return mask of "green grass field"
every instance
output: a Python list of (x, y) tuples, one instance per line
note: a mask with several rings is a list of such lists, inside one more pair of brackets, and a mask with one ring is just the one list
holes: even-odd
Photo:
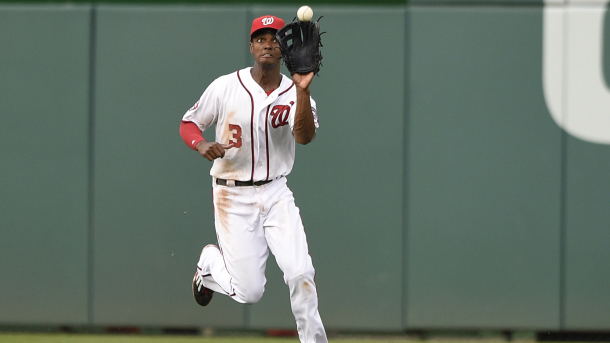
[[(171, 336), (126, 335), (102, 334), (67, 334), (21, 333), (0, 333), (0, 343), (299, 343), (297, 338), (250, 337), (231, 337)], [(330, 342), (347, 343), (386, 343), (415, 342), (414, 340), (410, 340), (393, 337), (387, 337), (383, 338), (362, 338), (356, 339), (346, 338), (330, 339)], [(475, 340), (479, 343), (485, 343), (481, 340)], [(459, 340), (460, 343), (465, 343), (465, 340)], [(450, 342), (446, 340), (442, 342)]]
[[(296, 337), (287, 338), (263, 337), (243, 337), (239, 336), (221, 337), (183, 336), (151, 335), (131, 335), (109, 334), (76, 334), (54, 333), (0, 333), (0, 343), (299, 343)], [(497, 338), (491, 339), (474, 338), (470, 339), (466, 338), (456, 338), (428, 339), (424, 341), (409, 338), (390, 336), (381, 336), (377, 337), (364, 337), (352, 338), (348, 337), (340, 338), (329, 338), (330, 343), (414, 343), (418, 342), (433, 343), (502, 343), (506, 341)], [(516, 340), (517, 342), (528, 343), (536, 342), (533, 340)]]

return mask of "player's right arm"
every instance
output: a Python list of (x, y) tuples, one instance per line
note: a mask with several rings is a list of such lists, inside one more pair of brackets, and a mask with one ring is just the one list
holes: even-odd
[(217, 121), (220, 108), (219, 100), (217, 95), (221, 86), (222, 88), (222, 83), (217, 79), (209, 85), (198, 101), (184, 114), (180, 127), (180, 135), (187, 146), (194, 150), (198, 151), (201, 156), (211, 161), (215, 159), (224, 157), (226, 149), (229, 149), (233, 146), (229, 144), (220, 144), (216, 142), (208, 142), (203, 138), (202, 133)]
[(202, 132), (194, 122), (182, 121), (180, 127), (180, 135), (187, 146), (194, 150), (198, 151), (202, 157), (204, 157), (211, 161), (217, 158), (222, 158), (225, 154), (225, 150), (232, 148), (233, 144), (221, 144), (214, 142), (209, 142), (204, 139), (202, 135)]

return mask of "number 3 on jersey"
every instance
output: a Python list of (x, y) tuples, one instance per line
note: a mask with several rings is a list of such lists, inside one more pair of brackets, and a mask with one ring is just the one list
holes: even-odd
[(233, 143), (233, 147), (238, 148), (242, 147), (242, 131), (240, 126), (239, 125), (229, 124), (229, 129), (232, 133), (232, 137), (230, 140), (231, 143)]

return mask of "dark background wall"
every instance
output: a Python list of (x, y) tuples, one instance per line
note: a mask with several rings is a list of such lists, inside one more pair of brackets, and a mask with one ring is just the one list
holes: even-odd
[[(610, 329), (610, 264), (608, 146), (586, 142), (569, 136), (554, 123), (545, 104), (542, 81), (543, 4), (533, 2), (428, 2), (365, 5), (314, 5), (315, 17), (322, 15), (324, 66), (310, 88), (319, 108), (321, 127), (314, 143), (297, 149), (297, 161), (289, 180), (305, 224), (316, 273), (322, 318), (328, 329), (395, 331), (407, 329), (474, 329), (553, 330)], [(246, 43), (251, 19), (271, 12), (290, 20), (299, 5), (253, 4), (75, 4), (23, 3), (0, 5), (0, 281), (0, 324), (130, 325), (247, 328), (294, 327), (287, 291), (273, 257), (268, 265), (266, 293), (260, 303), (248, 307), (219, 296), (204, 310), (193, 302), (190, 283), (201, 247), (214, 241), (209, 163), (184, 145), (178, 133), (180, 119), (214, 78), (252, 64)], [(610, 32), (607, 15), (604, 32)]]

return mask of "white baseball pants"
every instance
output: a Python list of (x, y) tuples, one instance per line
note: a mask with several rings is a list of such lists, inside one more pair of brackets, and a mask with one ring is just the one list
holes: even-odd
[(215, 224), (220, 250), (215, 247), (208, 247), (203, 250), (197, 266), (204, 277), (204, 286), (216, 292), (230, 296), (239, 303), (256, 303), (261, 299), (266, 281), (265, 274), (266, 261), (271, 251), (284, 275), (284, 280), (290, 291), (291, 306), (296, 322), (300, 341), (304, 343), (327, 343), (327, 337), (318, 310), (318, 299), (314, 277), (315, 273), (309, 253), (304, 229), (298, 209), (295, 204), (293, 194), (288, 188), (286, 178), (283, 177), (261, 186), (220, 186), (213, 183)]

